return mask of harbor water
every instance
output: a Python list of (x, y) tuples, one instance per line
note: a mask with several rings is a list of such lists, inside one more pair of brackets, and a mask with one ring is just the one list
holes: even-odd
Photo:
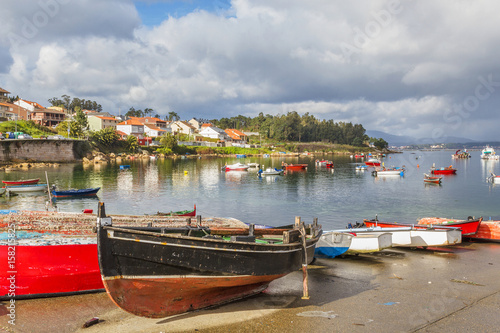
[[(354, 168), (365, 160), (343, 155), (307, 156), (291, 156), (283, 153), (279, 157), (209, 158), (146, 159), (122, 162), (131, 165), (130, 169), (120, 170), (119, 164), (114, 163), (85, 166), (81, 164), (63, 164), (58, 167), (36, 168), (3, 172), (2, 180), (41, 178), (40, 183), (45, 183), (46, 171), (50, 185), (55, 184), (59, 190), (101, 187), (97, 198), (56, 200), (57, 211), (78, 212), (84, 209), (96, 209), (99, 200), (105, 202), (107, 211), (111, 214), (154, 214), (159, 211), (164, 212), (192, 209), (196, 204), (198, 214), (204, 216), (232, 217), (248, 223), (255, 223), (276, 226), (293, 223), (295, 216), (300, 216), (307, 224), (317, 217), (325, 230), (345, 227), (349, 223), (360, 222), (364, 219), (378, 218), (384, 221), (411, 223), (422, 217), (466, 218), (470, 216), (481, 216), (485, 219), (500, 219), (498, 204), (500, 196), (500, 186), (487, 182), (487, 177), (492, 173), (500, 174), (500, 161), (480, 160), (480, 151), (471, 151), (471, 159), (452, 159), (453, 151), (406, 151), (381, 158), (385, 167), (405, 167), (405, 176), (372, 176), (370, 167), (367, 171), (359, 171)], [(282, 163), (308, 163), (308, 169), (303, 172), (294, 172), (276, 176), (258, 176), (258, 168), (243, 172), (221, 172), (223, 165), (237, 162), (245, 163), (258, 162), (263, 170), (268, 167), (281, 168)], [(46, 210), (48, 195), (31, 195), (0, 197), (0, 209), (33, 210)], [(444, 175), (442, 185), (424, 184), (423, 179), (424, 173), (428, 173), (433, 164), (438, 168), (453, 165), (457, 170), (456, 175)], [(323, 157), (334, 161), (334, 169), (316, 166), (315, 160)]]

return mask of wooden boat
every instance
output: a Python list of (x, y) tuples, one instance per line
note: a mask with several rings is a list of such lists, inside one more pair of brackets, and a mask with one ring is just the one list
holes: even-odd
[(340, 255), (344, 254), (348, 250), (350, 246), (352, 241), (353, 235), (348, 233), (331, 231), (325, 231), (321, 236), (316, 246), (314, 254), (316, 258), (333, 258)]
[(382, 233), (368, 234), (356, 233), (353, 237), (349, 248), (346, 252), (346, 254), (350, 254), (369, 253), (378, 252), (388, 248), (392, 247), (392, 237), (391, 233)]
[(419, 225), (447, 226), (461, 228), (463, 237), (464, 236), (476, 234), (482, 221), (482, 217), (475, 219), (477, 218), (470, 217), (466, 220), (453, 219), (445, 218), (431, 217), (423, 218), (417, 221)]
[(424, 182), (427, 183), (436, 184), (440, 184), (442, 180), (442, 177), (435, 176), (431, 176), (427, 174), (424, 174)]
[(196, 205), (193, 206), (195, 207), (191, 210), (177, 211), (167, 212), (169, 213), (164, 212), (160, 212), (158, 211), (156, 215), (161, 216), (196, 216)]
[(396, 227), (392, 228), (388, 227), (384, 228), (377, 226), (378, 227), (356, 228), (338, 230), (338, 232), (349, 232), (357, 235), (366, 234), (372, 234), (390, 233), (392, 237), (392, 247), (417, 247), (440, 246), (444, 246), (457, 244), (461, 242), (462, 238), (461, 230), (458, 228), (445, 228), (441, 227), (417, 228), (413, 226), (405, 227)]
[(46, 191), (47, 189), (47, 184), (33, 184), (29, 185), (24, 185), (6, 186), (6, 191), (8, 194), (12, 193), (16, 194), (23, 193), (29, 193)]
[(249, 167), (250, 166), (240, 163), (234, 163), (236, 164), (228, 165), (227, 164), (221, 169), (224, 170), (227, 172), (230, 171), (247, 171)]
[(7, 186), (24, 185), (37, 184), (40, 179), (39, 178), (37, 179), (19, 180), (15, 181), (2, 181), (2, 183), (3, 183)]
[(440, 219), (441, 218), (423, 218), (418, 221), (418, 224), (409, 224), (393, 222), (381, 222), (376, 219), (370, 220), (365, 219), (363, 222), (368, 227), (379, 226), (383, 228), (391, 227), (389, 228), (400, 227), (413, 227), (419, 229), (425, 229), (429, 227), (449, 227), (460, 228), (463, 236), (476, 233), (479, 226), (483, 218), (476, 219), (466, 220)]
[(321, 228), (316, 222), (307, 228), (297, 219), (293, 229), (268, 229), (210, 228), (202, 226), (188, 226), (181, 228), (147, 228), (113, 227), (111, 218), (104, 215), (104, 205), (100, 203), (98, 217), (98, 255), (103, 283), (108, 294), (115, 304), (124, 310), (139, 316), (159, 318), (229, 302), (256, 294), (266, 289), (270, 282), (287, 274), (302, 268), (306, 277), (306, 265), (313, 260), (315, 246), (321, 235)]
[(260, 175), (281, 175), (285, 172), (284, 171), (283, 169), (271, 168), (267, 168), (267, 169), (263, 171), (261, 168), (258, 173)]
[(381, 161), (379, 159), (373, 158), (371, 158), (364, 162), (368, 166), (379, 166), (381, 165)]
[(468, 240), (481, 241), (500, 242), (500, 221), (489, 220), (485, 221), (483, 220), (479, 226), (477, 233), (475, 234), (465, 236)]
[(451, 166), (447, 167), (436, 168), (433, 166), (430, 171), (432, 175), (433, 174), (438, 174), (447, 175), (456, 174), (457, 169), (454, 168), (450, 165)]
[[(18, 230), (16, 237), (22, 236), (26, 238), (11, 243), (11, 238), (2, 237), (0, 243), (0, 257), (5, 259), (0, 262), (0, 296), (1, 300), (54, 296), (60, 296), (72, 294), (100, 291), (104, 289), (97, 259), (96, 237), (87, 238), (82, 241), (77, 238), (51, 238), (57, 242), (45, 242), (38, 239), (29, 239), (30, 235), (22, 234)], [(15, 271), (15, 289), (10, 289), (11, 282), (10, 278), (13, 271)], [(15, 260), (9, 263), (8, 259), (13, 248), (15, 249)]]
[(305, 170), (307, 169), (308, 165), (309, 164), (289, 164), (282, 162), (282, 167), (287, 171)]
[(96, 196), (98, 191), (100, 190), (100, 187), (96, 188), (78, 189), (74, 189), (62, 191), (56, 191), (54, 186), (51, 191), (52, 197), (55, 198), (76, 198), (83, 197)]

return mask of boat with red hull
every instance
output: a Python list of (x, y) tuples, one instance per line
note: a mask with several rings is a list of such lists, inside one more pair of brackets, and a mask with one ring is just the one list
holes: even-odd
[(292, 164), (282, 163), (282, 167), (287, 171), (293, 171), (302, 170), (306, 170), (308, 166), (308, 164)]
[[(104, 289), (97, 259), (97, 247), (95, 239), (93, 244), (34, 245), (0, 245), (0, 257), (5, 259), (0, 262), (0, 299), (44, 297), (101, 291)], [(7, 258), (15, 252), (15, 260), (8, 263)], [(14, 280), (15, 290), (9, 287)]]
[(476, 234), (466, 236), (467, 239), (477, 241), (500, 242), (500, 221), (488, 220), (486, 221), (482, 221), (480, 225)]
[(451, 166), (447, 167), (443, 167), (439, 168), (432, 167), (430, 171), (432, 173), (430, 174), (438, 175), (436, 174), (445, 175), (449, 175), (456, 174), (457, 170)]
[(373, 158), (371, 158), (366, 161), (365, 160), (365, 165), (370, 166), (379, 166), (381, 165), (381, 161), (379, 159)]
[(419, 228), (426, 229), (428, 224), (434, 227), (447, 227), (460, 228), (463, 236), (472, 235), (476, 233), (483, 218), (476, 219), (460, 220), (449, 219), (431, 218), (423, 218), (418, 221), (418, 224), (409, 224), (393, 222), (382, 222), (375, 219), (369, 220), (365, 219), (364, 224), (368, 227), (373, 227), (378, 226), (383, 228), (390, 227), (390, 228), (397, 227), (408, 227), (410, 226), (419, 229)]
[(117, 306), (135, 315), (153, 318), (159, 318), (229, 302), (256, 294), (266, 289), (270, 282), (302, 267), (306, 276), (305, 266), (313, 260), (315, 247), (321, 235), (321, 227), (316, 223), (305, 229), (300, 222), (297, 228), (289, 229), (244, 229), (235, 228), (221, 229), (198, 226), (188, 226), (180, 228), (135, 228), (113, 227), (111, 218), (104, 215), (104, 206), (100, 204), (98, 216), (98, 254), (103, 283), (109, 296)]
[(193, 206), (195, 207), (191, 210), (189, 210), (170, 212), (160, 212), (158, 211), (156, 215), (161, 216), (189, 216), (191, 217), (196, 216), (196, 205)]
[(37, 179), (20, 180), (14, 181), (6, 181), (4, 180), (1, 182), (7, 186), (22, 185), (29, 185), (36, 184), (38, 183), (40, 179), (39, 178)]

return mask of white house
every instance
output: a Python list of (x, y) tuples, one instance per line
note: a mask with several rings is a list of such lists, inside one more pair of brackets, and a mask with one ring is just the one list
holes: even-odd
[(214, 139), (218, 139), (222, 140), (226, 138), (228, 136), (227, 135), (224, 130), (221, 129), (215, 126), (202, 126), (202, 128), (198, 134), (204, 137), (208, 137)]
[(188, 134), (186, 135), (194, 134), (196, 130), (196, 128), (189, 123), (185, 121), (176, 121), (172, 123), (171, 122), (170, 127), (173, 133), (179, 133)]
[(117, 131), (120, 131), (127, 134), (128, 135), (132, 135), (138, 138), (138, 139), (142, 139), (144, 136), (145, 131), (144, 129), (144, 125), (135, 119), (131, 119), (118, 123), (116, 127)]
[(151, 124), (144, 124), (144, 130), (146, 135), (150, 137), (157, 137), (162, 136), (169, 132), (170, 131), (161, 128), (155, 125)]

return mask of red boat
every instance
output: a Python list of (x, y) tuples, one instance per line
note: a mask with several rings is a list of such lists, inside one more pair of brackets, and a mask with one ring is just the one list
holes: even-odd
[(443, 218), (432, 217), (430, 218), (423, 218), (418, 221), (418, 224), (423, 225), (446, 226), (455, 227), (459, 227), (462, 231), (462, 235), (466, 236), (468, 235), (472, 235), (476, 234), (482, 221), (482, 217), (477, 219), (470, 217), (466, 220), (451, 219)]
[(425, 225), (441, 226), (446, 227), (451, 227), (460, 228), (464, 236), (468, 235), (472, 235), (476, 233), (482, 220), (482, 218), (477, 219), (459, 220), (440, 218), (424, 218), (418, 221), (418, 225), (416, 225), (392, 222), (383, 222), (376, 220), (364, 220), (364, 222), (367, 227), (371, 227), (378, 226), (383, 228), (388, 227), (392, 228), (395, 227), (407, 227), (412, 226), (416, 228), (424, 229), (427, 228)]
[(37, 184), (39, 180), (39, 178), (37, 179), (20, 180), (14, 181), (3, 181), (1, 182), (8, 186), (17, 185), (24, 185)]
[[(67, 245), (0, 245), (0, 257), (5, 259), (0, 262), (0, 299), (25, 298), (55, 296), (97, 291), (104, 288), (102, 281), (97, 258), (97, 244), (69, 244)], [(7, 261), (12, 252), (16, 253), (13, 261)], [(16, 287), (11, 289), (12, 284)]]
[(472, 240), (479, 241), (500, 242), (500, 221), (487, 220), (489, 221), (482, 221), (480, 225), (476, 234), (470, 235), (467, 236), (467, 239)]
[(282, 162), (282, 167), (286, 170), (294, 170), (292, 171), (299, 170), (303, 170), (307, 169), (308, 165), (309, 164), (289, 164)]
[(448, 167), (444, 167), (438, 168), (432, 167), (430, 171), (433, 174), (440, 174), (447, 175), (456, 174), (457, 169), (453, 168), (451, 165)]

